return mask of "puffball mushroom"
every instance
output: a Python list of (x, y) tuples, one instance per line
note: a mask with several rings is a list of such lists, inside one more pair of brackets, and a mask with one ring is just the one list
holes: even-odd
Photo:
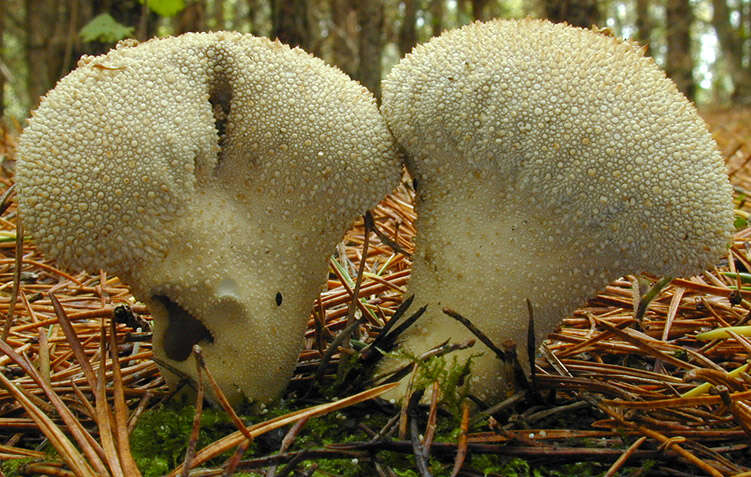
[[(627, 273), (648, 272), (659, 275), (692, 275), (712, 266), (725, 253), (732, 229), (732, 196), (724, 163), (709, 132), (694, 108), (639, 47), (593, 31), (531, 19), (470, 24), (418, 46), (392, 70), (383, 83), (382, 115), (408, 155), (407, 166), (417, 183), (416, 253), (409, 287), (417, 305), (429, 304), (427, 313), (403, 336), (403, 346), (417, 354), (448, 339), (457, 343), (473, 337), (467, 328), (441, 313), (445, 306), (462, 314), (499, 346), (511, 339), (523, 365), (527, 364), (526, 351), (529, 314), (526, 299), (532, 302), (536, 343), (541, 342), (565, 316), (610, 281)], [(483, 351), (473, 362), (472, 392), (485, 399), (497, 397), (506, 385), (501, 360), (480, 344), (459, 354), (460, 359)]]
[(267, 401), (280, 394), (293, 372), (311, 306), (325, 277), (328, 257), (354, 218), (389, 193), (401, 177), (395, 146), (371, 94), (340, 71), (298, 49), (248, 35), (222, 32), (188, 34), (139, 44), (123, 43), (105, 55), (83, 58), (76, 69), (47, 94), (20, 138), (17, 171), (19, 201), (24, 221), (41, 250), (70, 267), (107, 270), (121, 276), (132, 288), (134, 295), (147, 304), (155, 317), (153, 347), (167, 381), (174, 385), (183, 376), (195, 378), (195, 363), (187, 359), (194, 344), (200, 344), (207, 364), (228, 397)]

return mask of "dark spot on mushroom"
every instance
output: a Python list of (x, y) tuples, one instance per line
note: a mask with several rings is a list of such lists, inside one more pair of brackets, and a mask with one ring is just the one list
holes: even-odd
[(281, 292), (277, 292), (275, 297), (275, 301), (277, 306), (281, 306), (283, 299)]
[(230, 113), (233, 94), (232, 86), (225, 77), (215, 78), (215, 83), (211, 86), (209, 99), (214, 117), (215, 128), (217, 133), (219, 150), (217, 161), (214, 171), (215, 174), (221, 165), (223, 157), (228, 121)]
[(162, 295), (156, 295), (151, 298), (161, 303), (167, 309), (168, 321), (167, 329), (164, 336), (163, 345), (166, 355), (171, 359), (175, 361), (184, 361), (189, 357), (192, 351), (193, 345), (202, 342), (213, 343), (214, 339), (210, 332), (199, 320), (195, 318), (178, 304), (167, 297)]

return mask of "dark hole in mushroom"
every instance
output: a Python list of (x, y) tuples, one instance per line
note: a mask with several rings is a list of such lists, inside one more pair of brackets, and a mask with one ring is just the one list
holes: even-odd
[(275, 301), (277, 305), (277, 306), (281, 306), (283, 299), (281, 292), (277, 292), (275, 297)]
[(168, 323), (163, 342), (164, 350), (169, 358), (176, 361), (184, 361), (189, 357), (192, 351), (193, 345), (202, 342), (213, 343), (214, 339), (208, 329), (198, 320), (176, 303), (166, 296), (160, 295), (156, 295), (151, 298), (161, 303), (166, 308), (168, 317)]
[(230, 114), (233, 92), (231, 84), (225, 78), (220, 78), (211, 88), (209, 99), (214, 117), (215, 127), (217, 133), (219, 150), (215, 173), (221, 165), (223, 157), (228, 120)]

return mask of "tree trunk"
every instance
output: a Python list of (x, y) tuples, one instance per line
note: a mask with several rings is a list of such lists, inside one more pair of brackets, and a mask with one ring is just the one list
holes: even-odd
[(259, 0), (247, 0), (248, 10), (248, 17), (249, 29), (252, 34), (257, 36), (261, 36), (261, 32), (259, 18), (259, 10), (262, 8), (259, 4)]
[(323, 46), (322, 25), (324, 21), (329, 21), (328, 0), (308, 0), (308, 5), (307, 12), (308, 18), (307, 22), (308, 28), (308, 46), (304, 49), (313, 55), (319, 58), (323, 56), (322, 50)]
[(587, 28), (601, 23), (601, 15), (598, 7), (597, 0), (544, 0), (544, 8), (546, 17), (553, 22), (566, 22), (572, 25)]
[(488, 20), (487, 13), (487, 6), (490, 0), (472, 0), (472, 12), (474, 20)]
[(430, 6), (431, 20), (431, 32), (432, 36), (436, 36), (440, 35), (443, 29), (444, 4), (444, 0), (431, 0)]
[(205, 0), (197, 0), (186, 5), (184, 9), (177, 14), (174, 22), (175, 34), (177, 35), (188, 32), (196, 32), (205, 31), (206, 27), (206, 11)]
[(417, 9), (416, 0), (404, 0), (405, 11), (399, 35), (399, 48), (402, 56), (409, 52), (416, 43), (416, 17)]
[(690, 30), (693, 19), (693, 14), (688, 0), (668, 0), (666, 8), (666, 20), (667, 24), (666, 37), (667, 43), (666, 72), (677, 85), (680, 91), (691, 100), (695, 100), (696, 86), (693, 77), (693, 59), (691, 53), (691, 37)]
[(298, 46), (309, 52), (311, 44), (308, 5), (308, 0), (271, 0), (272, 26), (272, 38), (276, 38), (280, 41), (293, 47)]
[(225, 30), (224, 2), (223, 0), (214, 0), (213, 12), (214, 22), (214, 26), (215, 30)]
[(136, 29), (136, 39), (140, 42), (146, 41), (148, 39), (150, 10), (146, 1), (141, 6), (141, 11), (138, 22), (138, 25)]
[(652, 30), (652, 21), (650, 17), (649, 10), (650, 0), (636, 0), (636, 27), (637, 29), (636, 38), (639, 43), (647, 48), (646, 54), (650, 54), (650, 41)]
[(469, 0), (456, 0), (456, 25), (462, 25), (468, 22), (471, 18), (468, 11), (467, 6)]
[(383, 17), (383, 4), (377, 0), (360, 0), (358, 4), (358, 20), (360, 27), (359, 50), (359, 61), (357, 79), (380, 100), (380, 83), (382, 70), (381, 66)]
[(722, 50), (722, 54), (729, 71), (733, 84), (732, 100), (746, 103), (751, 102), (751, 71), (743, 66), (743, 40), (740, 33), (731, 26), (730, 19), (730, 13), (725, 0), (713, 0), (713, 15), (712, 22), (716, 32)]
[(357, 70), (358, 32), (357, 13), (350, 0), (330, 0), (330, 6), (333, 24), (333, 31), (331, 37), (332, 41), (333, 63), (351, 77), (355, 77)]
[(54, 85), (63, 69), (62, 65), (65, 54), (65, 47), (64, 32), (68, 24), (66, 20), (66, 3), (49, 0), (25, 0), (26, 15), (25, 20), (26, 34), (26, 60), (28, 72), (27, 81), (27, 91), (31, 108), (35, 108), (39, 103), (40, 98)]

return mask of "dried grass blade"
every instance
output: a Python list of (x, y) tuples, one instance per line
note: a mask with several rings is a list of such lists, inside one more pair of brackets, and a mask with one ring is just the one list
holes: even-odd
[(88, 461), (92, 464), (99, 475), (108, 475), (106, 468), (100, 459), (95, 448), (89, 444), (93, 439), (64, 403), (51, 387), (45, 384), (34, 367), (22, 356), (17, 353), (4, 341), (0, 340), (0, 350), (23, 369), (28, 376), (43, 390), (49, 401), (55, 408), (70, 431), (74, 438), (85, 454)]
[(438, 407), (437, 407), (440, 391), (439, 382), (433, 381), (431, 388), (431, 399), (425, 433), (423, 443), (425, 449), (426, 455), (430, 455), (430, 450), (437, 427), (437, 413)]
[(20, 217), (17, 217), (16, 230), (16, 239), (14, 264), (13, 283), (9, 306), (4, 327), (2, 331), (2, 340), (4, 341), (8, 338), (14, 317), (14, 313), (20, 287), (20, 276), (23, 263), (23, 227)]
[(38, 475), (60, 477), (81, 477), (74, 473), (61, 468), (53, 464), (45, 463), (31, 463), (23, 467), (24, 471), (31, 475)]
[(12, 454), (19, 457), (30, 457), (40, 459), (44, 458), (46, 455), (44, 452), (36, 451), (13, 446), (0, 444), (0, 453), (7, 455)]
[(694, 369), (696, 366), (686, 362), (657, 349), (638, 338), (631, 335), (625, 331), (614, 326), (601, 319), (595, 318), (598, 324), (603, 327), (608, 331), (631, 343), (647, 353), (673, 365), (679, 368), (688, 369)]
[[(84, 406), (88, 415), (92, 420), (96, 421), (96, 410), (80, 389), (71, 378), (70, 383), (71, 387), (82, 405)], [(84, 436), (103, 461), (107, 459), (104, 451), (100, 444), (87, 432)]]
[[(362, 301), (360, 297), (355, 294), (356, 281), (352, 280), (347, 274), (346, 270), (344, 268), (338, 261), (331, 257), (329, 261), (331, 268), (337, 276), (345, 290), (352, 300), (350, 303), (359, 308), (363, 316), (370, 316), (370, 320), (377, 321), (375, 316), (371, 310)], [(358, 295), (360, 294), (359, 287), (358, 289)], [(364, 256), (362, 260), (366, 260)]]
[[(367, 261), (367, 255), (369, 243), (370, 231), (371, 231), (370, 226), (372, 223), (372, 217), (369, 225), (367, 218), (365, 220), (365, 226), (361, 257), (357, 272), (355, 283), (352, 293), (352, 297), (347, 312), (346, 324), (349, 326), (353, 324), (355, 320), (355, 309), (360, 301), (360, 290), (363, 279), (363, 275)], [(358, 335), (356, 327), (352, 332), (357, 337)], [(347, 341), (346, 347), (350, 347), (348, 339)], [(366, 216), (370, 213), (368, 212)]]
[[(686, 392), (681, 395), (682, 398), (690, 398), (698, 396), (704, 394), (708, 393), (712, 385), (706, 382)], [(747, 363), (729, 372), (726, 372), (727, 378), (732, 379), (738, 376), (742, 373), (746, 372), (750, 364)]]
[(642, 436), (635, 441), (611, 466), (603, 477), (614, 477), (618, 471), (633, 454), (647, 439), (647, 436)]
[[(672, 282), (672, 286), (678, 286), (704, 294), (728, 298), (733, 293), (737, 293), (738, 291), (734, 289), (709, 285), (685, 279), (674, 278)], [(751, 290), (740, 290), (741, 295), (745, 298), (751, 298)]]
[(110, 408), (107, 401), (106, 392), (105, 376), (106, 362), (106, 329), (103, 322), (101, 326), (100, 347), (100, 362), (97, 383), (95, 390), (95, 401), (96, 421), (99, 432), (99, 438), (103, 447), (107, 463), (111, 472), (114, 477), (125, 477), (119, 461), (115, 440), (112, 430), (112, 417)]
[(127, 430), (129, 435), (133, 432), (140, 416), (145, 411), (147, 406), (153, 395), (150, 391), (147, 391), (142, 397), (133, 413), (131, 415), (128, 421)]
[(188, 444), (186, 449), (181, 477), (188, 477), (190, 470), (190, 464), (193, 459), (199, 436), (200, 426), (200, 422), (202, 414), (205, 388), (204, 387), (202, 372), (205, 366), (202, 362), (199, 345), (193, 345), (193, 355), (195, 359), (197, 376), (196, 381), (197, 390), (196, 395), (196, 401), (192, 426)]
[(47, 293), (52, 304), (62, 330), (78, 362), (81, 367), (91, 389), (96, 389), (96, 385), (97, 381), (92, 367), (84, 352), (79, 340), (70, 320), (69, 320), (65, 311), (54, 293)]
[(741, 401), (733, 401), (730, 397), (730, 395), (726, 386), (721, 385), (716, 387), (716, 391), (720, 396), (724, 404), (730, 411), (735, 421), (746, 434), (747, 436), (751, 437), (751, 413), (747, 404), (746, 404)]
[(78, 286), (82, 288), (83, 284), (80, 280), (66, 272), (48, 264), (34, 260), (27, 259), (23, 261), (29, 265), (33, 265), (34, 267), (38, 267), (47, 271), (53, 273), (69, 280)]
[[(396, 387), (399, 383), (388, 383), (334, 402), (319, 405), (297, 411), (248, 427), (251, 434), (254, 438), (261, 435), (294, 422), (302, 418), (312, 418), (342, 409), (374, 398)], [(198, 451), (190, 465), (194, 467), (231, 449), (247, 439), (239, 430)], [(173, 477), (178, 476), (182, 471), (182, 466), (180, 466), (167, 475)]]
[[(208, 378), (211, 388), (215, 396), (224, 410), (229, 416), (234, 424), (251, 444), (253, 440), (253, 436), (237, 414), (229, 402), (224, 393), (211, 372), (208, 368), (203, 357), (200, 345), (194, 345), (193, 349), (193, 353), (195, 357), (198, 369), (198, 374), (199, 378), (204, 372)], [(202, 383), (198, 383), (199, 388), (202, 387)]]
[(451, 477), (456, 477), (461, 470), (467, 455), (468, 443), (469, 413), (469, 403), (465, 400), (462, 404), (462, 415), (460, 429), (461, 432), (457, 444), (457, 453), (455, 458), (454, 465), (451, 475)]
[(47, 329), (43, 327), (38, 328), (39, 352), (39, 370), (41, 378), (49, 385), (51, 385), (50, 362), (50, 353), (47, 335)]
[(112, 362), (113, 380), (114, 419), (116, 435), (117, 449), (121, 466), (126, 476), (140, 477), (141, 474), (132, 455), (129, 443), (128, 420), (128, 408), (125, 401), (123, 379), (117, 352), (116, 331), (116, 325), (114, 321), (110, 319), (109, 348)]
[(597, 406), (605, 413), (620, 422), (624, 426), (638, 430), (642, 434), (657, 440), (662, 444), (666, 445), (668, 449), (674, 451), (686, 460), (713, 477), (723, 477), (722, 473), (676, 443), (676, 440), (669, 438), (661, 433), (643, 426), (627, 421), (618, 413), (601, 403)]
[(227, 461), (223, 466), (222, 477), (228, 477), (233, 475), (236, 473), (236, 469), (241, 460), (242, 457), (250, 445), (250, 441), (245, 440), (238, 446), (233, 454)]
[(0, 372), (0, 382), (14, 397), (19, 404), (21, 404), (29, 415), (34, 421), (42, 432), (50, 441), (61, 456), (76, 474), (83, 477), (94, 477), (97, 475), (87, 462), (71, 442), (67, 438), (62, 430), (47, 416), (18, 388)]
[[(605, 399), (601, 402), (609, 406), (638, 409), (650, 409), (669, 408), (694, 407), (720, 404), (721, 398), (715, 395), (704, 395), (695, 397), (682, 397), (644, 401), (634, 401), (618, 399)], [(736, 400), (747, 399), (751, 399), (751, 390), (748, 391), (738, 392), (730, 394), (731, 399)]]
[(662, 335), (662, 340), (667, 341), (669, 337), (670, 330), (678, 310), (683, 296), (685, 292), (685, 289), (681, 287), (674, 287), (674, 293), (669, 306), (668, 313), (666, 317)]

